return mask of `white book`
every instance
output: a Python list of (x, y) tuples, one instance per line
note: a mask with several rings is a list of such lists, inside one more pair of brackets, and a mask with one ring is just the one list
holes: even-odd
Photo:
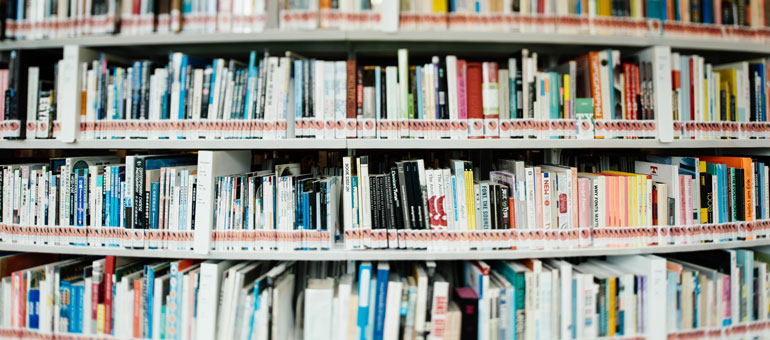
[[(674, 206), (679, 208), (681, 198), (679, 192), (679, 183), (678, 176), (680, 166), (639, 161), (635, 161), (635, 173), (651, 175), (653, 181), (666, 184), (668, 192), (668, 198), (674, 199)], [(674, 222), (676, 226), (684, 223), (684, 219), (676, 208), (674, 214)]]
[(203, 69), (195, 69), (193, 75), (193, 90), (192, 97), (193, 95), (192, 108), (192, 119), (196, 121), (200, 119), (201, 115), (202, 91), (203, 87), (204, 71)]
[(335, 288), (335, 282), (331, 277), (326, 279), (310, 279), (304, 292), (304, 326), (303, 335), (305, 340), (320, 339), (331, 339), (332, 330), (329, 326), (333, 321), (333, 305), (332, 305)]
[[(638, 275), (645, 275), (647, 279), (647, 306), (645, 318), (647, 325), (666, 325), (666, 296), (667, 282), (666, 259), (652, 255), (630, 255), (624, 256), (607, 257), (607, 261), (621, 267), (626, 268), (631, 272)], [(646, 336), (652, 339), (665, 339), (667, 335), (666, 327), (659, 327), (653, 326), (646, 330)]]
[(83, 63), (97, 58), (97, 53), (91, 50), (75, 45), (66, 45), (63, 49), (63, 57), (58, 72), (56, 100), (57, 106), (57, 119), (61, 124), (61, 129), (58, 138), (61, 141), (70, 143), (75, 141), (80, 128), (80, 119), (81, 105), (86, 105), (86, 103), (81, 103), (81, 91), (85, 90), (85, 85), (87, 81), (87, 65)]
[(271, 326), (273, 339), (288, 339), (292, 337), (294, 329), (293, 304), (293, 299), (295, 278), (294, 274), (285, 274), (279, 278), (273, 290), (272, 303), (272, 321)]
[[(353, 274), (345, 274), (339, 281), (336, 291), (337, 291), (337, 295), (334, 300), (331, 335), (331, 339), (348, 339), (348, 334), (350, 315), (355, 312), (351, 310), (350, 306), (353, 287)], [(307, 332), (307, 327), (305, 329)]]
[(671, 49), (667, 46), (654, 46), (641, 51), (636, 54), (640, 62), (650, 62), (652, 66), (652, 87), (654, 90), (653, 103), (652, 103), (658, 134), (658, 139), (662, 142), (669, 142), (673, 141), (673, 129), (667, 128), (661, 128), (673, 126), (673, 116), (667, 113), (672, 112), (671, 60)]
[(420, 263), (415, 263), (414, 265), (416, 281), (417, 281), (417, 294), (415, 308), (415, 313), (414, 330), (416, 334), (423, 334), (426, 330), (427, 303), (429, 298), (433, 298), (428, 296), (429, 291), (428, 290), (429, 279), (424, 265)]
[(27, 107), (27, 120), (37, 120), (38, 107), (39, 87), (39, 67), (33, 66), (28, 68)]
[(459, 115), (458, 107), (457, 84), (457, 56), (451, 55), (446, 57), (447, 86), (448, 98), (448, 104), (449, 114), (450, 120), (454, 120), (458, 119)]
[(383, 339), (386, 340), (398, 340), (400, 328), (400, 321), (401, 317), (400, 315), (402, 291), (402, 282), (396, 273), (390, 273), (390, 280), (388, 280), (385, 313)]
[(201, 254), (207, 254), (211, 247), (211, 232), (213, 229), (212, 222), (214, 214), (215, 204), (215, 182), (217, 177), (247, 172), (250, 170), (251, 154), (249, 151), (201, 151), (198, 155), (197, 195), (194, 238), (195, 240), (195, 252)]

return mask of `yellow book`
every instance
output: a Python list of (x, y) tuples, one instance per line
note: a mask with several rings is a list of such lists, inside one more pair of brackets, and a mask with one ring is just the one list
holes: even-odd
[(617, 325), (616, 326), (617, 318), (616, 313), (617, 313), (616, 309), (617, 289), (616, 284), (617, 278), (609, 278), (607, 288), (608, 292), (607, 296), (608, 304), (608, 308), (607, 312), (608, 316), (607, 332), (607, 336), (610, 337), (614, 336)]
[(735, 117), (737, 108), (735, 103), (738, 93), (738, 85), (737, 70), (733, 68), (729, 69), (719, 70), (715, 71), (720, 74), (724, 85), (723, 90), (727, 93), (726, 98), (727, 102), (725, 106), (727, 110), (727, 121), (737, 121), (737, 117)]
[(446, 13), (448, 10), (448, 6), (447, 8), (448, 2), (445, 0), (433, 0), (433, 12), (436, 13)]
[(720, 93), (721, 87), (720, 88), (721, 82), (721, 78), (720, 74), (715, 72), (714, 75), (714, 83), (716, 88), (715, 99), (715, 105), (713, 114), (712, 119), (714, 121), (721, 121), (721, 97)]
[(468, 214), (468, 230), (476, 230), (476, 222), (475, 218), (476, 216), (475, 197), (475, 193), (473, 175), (473, 170), (466, 170), (465, 173), (467, 212)]
[[(701, 204), (700, 211), (700, 223), (708, 223), (708, 204), (704, 209), (703, 204)], [(699, 161), (699, 173), (703, 174), (707, 172), (707, 162), (703, 161)], [(706, 183), (706, 177), (702, 175), (699, 178), (701, 187), (705, 185), (713, 185), (710, 183)]]
[(571, 92), (570, 83), (571, 79), (569, 74), (564, 74), (563, 79), (563, 96), (565, 105), (563, 106), (565, 111), (566, 112), (562, 112), (562, 118), (570, 118), (571, 112), (566, 111), (570, 109), (574, 105), (571, 101)]
[(104, 334), (105, 318), (105, 305), (103, 304), (98, 304), (97, 309), (96, 331), (96, 334), (100, 334), (98, 335)]
[(611, 0), (597, 0), (597, 11), (599, 16), (604, 16), (608, 17), (612, 16), (612, 11)]

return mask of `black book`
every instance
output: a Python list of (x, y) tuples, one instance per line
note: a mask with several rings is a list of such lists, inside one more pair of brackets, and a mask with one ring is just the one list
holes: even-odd
[[(385, 219), (385, 225), (388, 230), (392, 230), (395, 229), (395, 215), (394, 211), (395, 207), (394, 202), (394, 193), (392, 189), (392, 176), (389, 170), (383, 177), (383, 185), (384, 201), (385, 205), (384, 209)], [(0, 202), (1, 204), (1, 197)]]
[(499, 185), (490, 183), (488, 187), (489, 210), (489, 214), (490, 224), (489, 226), (491, 230), (499, 229), (497, 221), (497, 216), (500, 214), (499, 209), (499, 204), (497, 194), (497, 190)]
[(704, 216), (704, 212), (707, 219), (707, 223), (713, 223), (713, 194), (712, 179), (712, 175), (707, 173), (700, 173), (700, 202), (701, 216)]
[(377, 182), (376, 175), (371, 175), (368, 177), (369, 183), (369, 188), (370, 206), (368, 207), (370, 210), (371, 226), (372, 230), (376, 230), (380, 228), (379, 222), (377, 217), (379, 208), (379, 204), (378, 200), (379, 196), (377, 192)]
[(415, 190), (415, 194), (416, 198), (415, 200), (417, 215), (418, 222), (421, 229), (427, 229), (428, 223), (427, 216), (428, 216), (426, 204), (426, 192), (427, 188), (424, 189), (420, 182), (420, 170), (416, 161), (409, 162), (412, 169), (414, 175), (412, 179)]
[[(142, 69), (140, 95), (140, 108), (139, 112), (140, 116), (139, 119), (145, 120), (149, 118), (150, 83), (149, 85), (150, 80), (151, 62), (149, 61), (142, 61)], [(188, 97), (192, 97), (192, 93), (189, 94)], [(190, 78), (188, 73), (188, 83)]]
[(437, 115), (439, 119), (449, 119), (448, 102), (447, 78), (447, 74), (445, 62), (445, 59), (441, 59), (438, 69), (438, 91), (439, 111)]
[(416, 172), (413, 168), (411, 162), (408, 161), (404, 162), (406, 191), (409, 210), (410, 229), (423, 229), (423, 225), (421, 223), (422, 219), (419, 211), (417, 207), (417, 191), (419, 191), (419, 185)]
[(303, 107), (303, 111), (302, 116), (306, 118), (311, 117), (313, 104), (313, 81), (315, 60), (311, 59), (312, 60), (302, 60), (303, 72), (303, 94), (304, 100), (302, 103)]
[(500, 215), (499, 225), (500, 229), (508, 229), (510, 222), (510, 205), (508, 188), (504, 186), (500, 186), (499, 199), (500, 197), (500, 212), (499, 217)]
[(376, 175), (378, 200), (378, 213), (377, 217), (380, 229), (388, 229), (386, 211), (386, 196), (385, 175)]
[(201, 93), (202, 97), (201, 112), (201, 119), (206, 119), (208, 116), (208, 109), (210, 93), (211, 89), (210, 90), (211, 82), (211, 76), (212, 74), (211, 69), (207, 68), (204, 72), (203, 84)]
[(392, 201), (391, 216), (393, 224), (393, 228), (398, 229), (404, 229), (405, 227), (403, 208), (402, 192), (399, 183), (399, 176), (398, 171), (396, 167), (391, 167), (389, 174), (390, 176), (389, 191), (391, 195), (390, 203)]
[(725, 90), (721, 90), (720, 93), (720, 108), (719, 106), (720, 114), (720, 120), (723, 121), (727, 121), (727, 95)]
[(745, 206), (745, 178), (744, 169), (740, 168), (735, 168), (734, 171), (736, 206), (735, 206), (737, 221), (746, 221)]
[(402, 225), (404, 229), (413, 229), (414, 223), (413, 216), (411, 212), (410, 201), (410, 196), (407, 189), (406, 169), (405, 162), (396, 162), (396, 166), (398, 177), (397, 183), (394, 183), (394, 188), (398, 187), (398, 192), (394, 191), (395, 194), (400, 196), (401, 200), (400, 200), (403, 219), (403, 225)]

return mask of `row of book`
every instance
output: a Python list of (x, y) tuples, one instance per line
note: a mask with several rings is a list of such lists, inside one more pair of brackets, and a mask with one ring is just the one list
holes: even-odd
[(546, 32), (590, 34), (626, 34), (647, 36), (664, 34), (709, 37), (752, 38), (767, 39), (768, 12), (765, 0), (620, 0), (572, 0), (568, 1), (494, 0), (457, 1), (453, 0), (348, 1), (316, 0), (289, 1), (221, 0), (165, 0), (154, 3), (127, 0), (115, 2), (97, 0), (38, 2), (34, 0), (13, 0), (4, 7), (4, 36), (8, 39), (39, 39), (119, 33), (128, 35), (177, 32), (242, 33), (260, 32), (266, 29), (299, 30), (312, 30), (316, 29), (405, 31), (424, 30), (448, 30)]
[(401, 262), (243, 262), (223, 260), (153, 260), (121, 257), (57, 259), (52, 255), (20, 254), (0, 256), (4, 264), (0, 286), (0, 323), (5, 329), (34, 330), (44, 334), (111, 336), (118, 338), (183, 339), (502, 339), (664, 338), (667, 333), (753, 324), (768, 320), (768, 250), (759, 248), (672, 254), (666, 256), (638, 255), (600, 258), (503, 261)]
[[(539, 68), (538, 55), (526, 49), (504, 62), (472, 62), (453, 55), (431, 57), (425, 65), (414, 61), (405, 48), (398, 51), (397, 65), (370, 65), (358, 60), (315, 60), (289, 51), (279, 56), (251, 51), (247, 61), (221, 59), (205, 60), (181, 53), (170, 53), (167, 64), (144, 60), (127, 62), (102, 54), (92, 61), (75, 62), (76, 66), (64, 59), (51, 66), (23, 66), (19, 52), (11, 52), (6, 78), (0, 78), (0, 87), (6, 87), (0, 134), (7, 138), (61, 138), (66, 132), (80, 140), (122, 138), (174, 139), (251, 138), (273, 139), (294, 138), (334, 139), (355, 138), (379, 138), (383, 139), (550, 138), (582, 139), (605, 138), (707, 139), (732, 138), (770, 138), (767, 59), (760, 59), (720, 65), (707, 64), (701, 56), (682, 56), (666, 47), (653, 47), (625, 57), (616, 48), (590, 52), (553, 67)], [(79, 90), (57, 83), (71, 76), (81, 79)]]
[(196, 154), (101, 156), (57, 158), (44, 162), (0, 166), (0, 224), (4, 243), (81, 245), (210, 250), (325, 249), (335, 247), (336, 240), (342, 239), (346, 248), (426, 248), (439, 250), (465, 248), (544, 248), (685, 243), (766, 236), (770, 217), (770, 173), (764, 161), (745, 157), (676, 157), (648, 156), (622, 164), (567, 159), (547, 165), (529, 157), (476, 163), (466, 160), (437, 158), (378, 161), (368, 156), (347, 156), (325, 161), (324, 167), (287, 163), (270, 166), (273, 162), (253, 165), (250, 151), (201, 151)]
[[(5, 111), (5, 119), (26, 126), (26, 135), (42, 138), (58, 137), (62, 132), (61, 123), (73, 118), (79, 123), (78, 139), (122, 138), (370, 138), (624, 138), (655, 138), (660, 112), (666, 112), (666, 72), (655, 72), (654, 62), (667, 55), (668, 48), (650, 48), (621, 60), (620, 51), (611, 49), (588, 53), (554, 68), (538, 68), (538, 54), (522, 50), (519, 58), (510, 58), (505, 62), (473, 62), (453, 56), (433, 57), (425, 64), (411, 65), (407, 49), (398, 50), (397, 66), (365, 65), (354, 59), (335, 61), (308, 59), (290, 51), (281, 56), (251, 52), (247, 63), (232, 59), (203, 60), (180, 53), (170, 53), (168, 63), (155, 64), (146, 59), (128, 63), (115, 61), (103, 54), (95, 61), (78, 63), (78, 70), (60, 67), (64, 60), (44, 74), (41, 66), (28, 66), (22, 80), (12, 79), (11, 84), (27, 83), (27, 97), (8, 90), (7, 95), (16, 106)], [(58, 70), (80, 79), (80, 104), (58, 83), (63, 78)], [(18, 72), (18, 63), (11, 63), (11, 73)], [(15, 131), (17, 138), (23, 131)]]

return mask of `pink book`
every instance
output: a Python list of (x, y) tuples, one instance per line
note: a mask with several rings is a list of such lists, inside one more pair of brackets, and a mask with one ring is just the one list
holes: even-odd
[(577, 172), (578, 174), (577, 168), (573, 167), (569, 170), (571, 171), (572, 181), (571, 180), (572, 186), (572, 216), (572, 224), (573, 228), (578, 225), (578, 207), (579, 203), (577, 198), (578, 196), (578, 181)]
[(687, 224), (687, 216), (693, 213), (687, 214), (688, 211), (686, 207), (687, 205), (686, 201), (688, 200), (686, 180), (690, 176), (686, 175), (679, 175), (679, 194), (682, 199), (680, 201), (679, 207), (680, 214), (684, 217), (683, 221), (686, 226)]
[(466, 61), (462, 59), (457, 59), (457, 87), (458, 109), (458, 119), (463, 120), (467, 120), (467, 93), (466, 78), (467, 68)]
[(694, 180), (691, 176), (687, 175), (681, 175), (684, 177), (685, 191), (685, 211), (683, 216), (685, 216), (686, 225), (694, 225), (693, 206), (692, 186)]
[(591, 210), (591, 190), (590, 179), (586, 178), (580, 178), (577, 180), (578, 194), (578, 199), (573, 201), (577, 201), (579, 206), (578, 211), (577, 209), (578, 222), (577, 226), (580, 228), (591, 228), (591, 220), (593, 214)]
[(544, 223), (543, 222), (543, 207), (541, 202), (543, 202), (542, 193), (542, 179), (541, 172), (542, 172), (540, 167), (534, 167), (535, 181), (535, 199), (536, 205), (535, 203), (536, 209), (536, 228), (540, 229), (543, 228)]

